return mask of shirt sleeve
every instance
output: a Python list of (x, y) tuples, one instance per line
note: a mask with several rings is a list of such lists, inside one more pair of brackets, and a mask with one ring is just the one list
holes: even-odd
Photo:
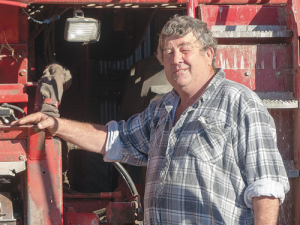
[(105, 149), (106, 149), (106, 153), (104, 157), (104, 161), (109, 162), (117, 162), (121, 161), (123, 157), (122, 150), (122, 145), (121, 141), (119, 137), (118, 124), (116, 121), (111, 121), (107, 124), (108, 130), (108, 134)]
[(282, 204), (285, 198), (284, 186), (280, 183), (276, 181), (269, 179), (262, 179), (254, 182), (250, 185), (247, 188), (244, 195), (244, 201), (248, 208), (253, 208), (252, 199), (254, 197), (266, 196), (271, 197), (277, 198), (280, 200), (280, 204)]
[(153, 104), (149, 104), (151, 105), (143, 112), (135, 115), (128, 119), (126, 122), (122, 120), (118, 122), (112, 121), (107, 124), (108, 128), (108, 135), (106, 145), (106, 153), (104, 157), (104, 161), (109, 162), (116, 162), (116, 161), (125, 163), (137, 166), (147, 166), (149, 148), (150, 132), (150, 125), (153, 113), (152, 112), (152, 108)]
[(240, 122), (238, 130), (239, 141), (240, 159), (242, 162), (242, 172), (244, 176), (247, 187), (245, 191), (244, 198), (246, 205), (251, 208), (252, 206), (252, 197), (267, 196), (272, 196), (279, 199), (282, 203), (285, 195), (289, 190), (290, 186), (282, 158), (277, 147), (277, 135), (274, 121), (270, 114), (260, 101), (254, 98), (253, 102), (249, 101), (248, 106)]

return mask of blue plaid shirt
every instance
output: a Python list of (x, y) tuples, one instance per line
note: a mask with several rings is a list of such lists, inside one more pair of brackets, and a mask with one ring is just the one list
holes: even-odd
[(288, 178), (280, 155), (277, 148), (275, 124), (272, 118), (256, 94), (244, 86), (226, 79), (223, 71), (219, 70), (210, 83), (203, 95), (181, 115), (177, 123), (173, 125), (172, 116), (175, 109), (174, 104), (179, 97), (175, 89), (160, 99), (152, 102), (144, 112), (133, 116), (128, 121), (112, 122), (108, 123), (109, 135), (107, 140), (105, 161), (118, 161), (139, 166), (147, 165), (147, 173), (144, 200), (145, 215), (144, 220), (145, 224), (250, 224), (254, 224), (254, 218), (251, 201), (252, 197), (263, 195), (273, 196), (283, 201), (285, 194), (289, 189)]

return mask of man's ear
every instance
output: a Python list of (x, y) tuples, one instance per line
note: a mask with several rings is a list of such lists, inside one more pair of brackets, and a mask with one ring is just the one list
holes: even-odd
[(213, 58), (214, 54), (214, 51), (212, 47), (210, 48), (208, 48), (205, 53), (206, 58), (209, 65), (212, 65)]

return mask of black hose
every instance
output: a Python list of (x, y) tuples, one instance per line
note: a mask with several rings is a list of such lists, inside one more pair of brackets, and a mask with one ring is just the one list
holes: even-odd
[(136, 188), (133, 181), (132, 180), (130, 176), (124, 167), (118, 162), (113, 162), (113, 164), (115, 167), (119, 172), (122, 176), (124, 180), (127, 184), (130, 190), (132, 195), (138, 197), (138, 207), (141, 208), (141, 206), (140, 197)]
[(5, 103), (4, 103), (0, 106), (10, 108), (16, 110), (20, 112), (25, 116), (28, 115), (24, 112), (25, 111), (21, 109), (21, 108), (14, 105), (9, 104)]

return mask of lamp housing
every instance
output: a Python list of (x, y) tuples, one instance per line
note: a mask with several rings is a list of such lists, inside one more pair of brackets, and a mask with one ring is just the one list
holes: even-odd
[[(76, 10), (73, 18), (68, 18), (66, 21), (64, 35), (65, 40), (69, 42), (87, 42), (87, 43), (99, 41), (100, 37), (101, 22), (99, 20), (91, 18), (86, 18), (83, 16), (83, 12), (80, 10)], [(80, 17), (78, 14), (81, 13)]]

